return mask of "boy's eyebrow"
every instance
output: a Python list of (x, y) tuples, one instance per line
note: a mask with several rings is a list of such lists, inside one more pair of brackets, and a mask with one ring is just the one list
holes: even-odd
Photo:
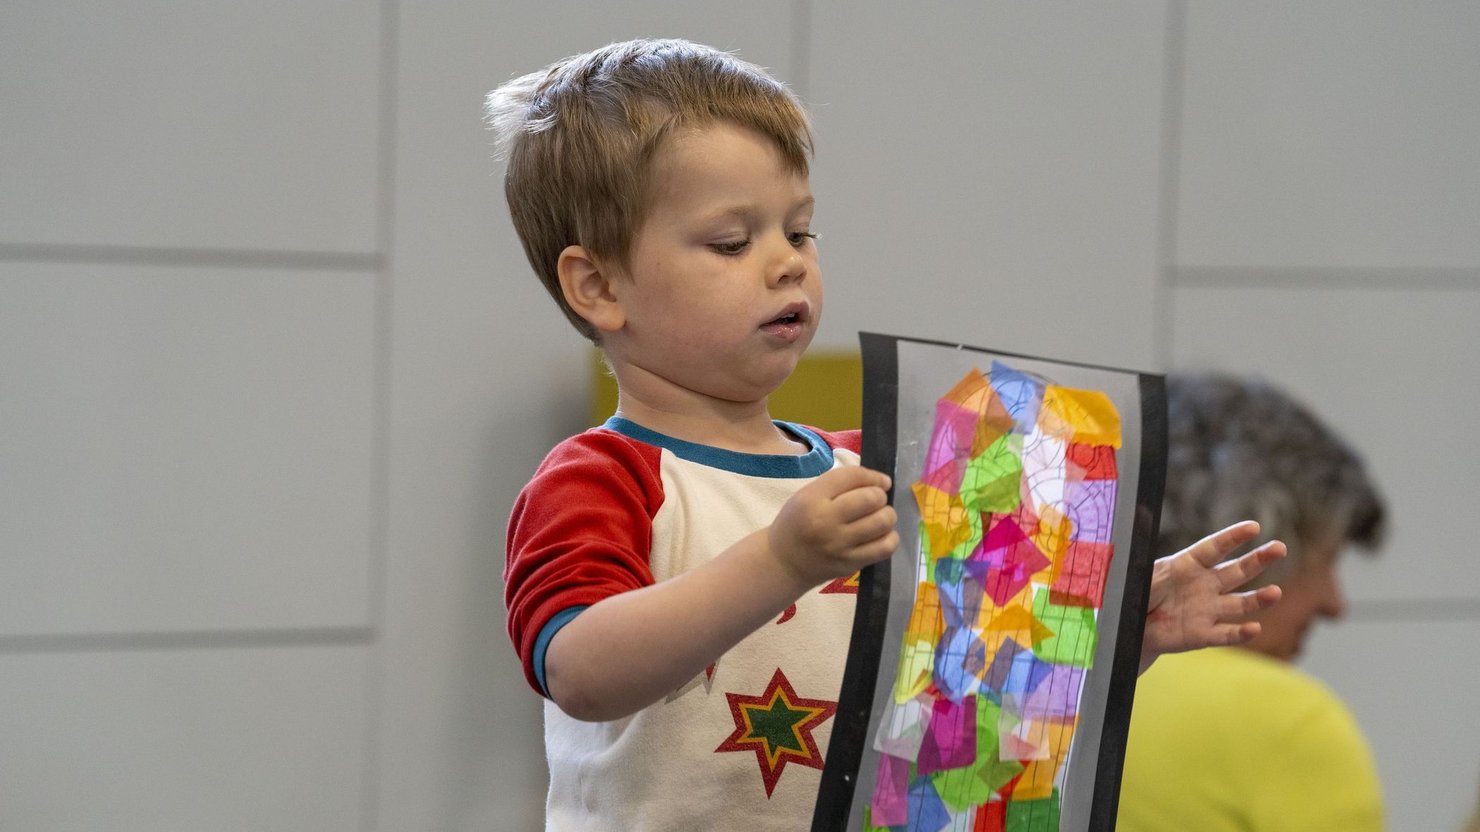
[[(757, 212), (753, 205), (737, 205), (718, 210), (704, 217), (705, 221), (716, 221), (731, 218), (748, 219)], [(815, 196), (808, 194), (805, 198), (800, 200), (792, 207), (788, 213), (792, 213), (814, 207), (816, 203)]]

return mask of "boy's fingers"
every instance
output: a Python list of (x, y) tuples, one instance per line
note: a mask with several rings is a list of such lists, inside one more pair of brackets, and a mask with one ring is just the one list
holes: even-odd
[(1247, 643), (1260, 634), (1261, 626), (1258, 622), (1244, 622), (1235, 628), (1235, 640), (1230, 642), (1227, 646), (1234, 646)]
[(1282, 597), (1282, 589), (1278, 586), (1272, 585), (1259, 588), (1252, 593), (1250, 613), (1259, 611), (1272, 606)]
[(871, 539), (852, 548), (848, 553), (849, 559), (855, 562), (862, 562), (873, 563), (885, 559), (894, 553), (899, 544), (899, 537), (892, 529), (883, 536)]
[(1267, 586), (1255, 590), (1227, 595), (1222, 607), (1222, 620), (1233, 621), (1246, 618), (1274, 604), (1281, 595), (1279, 588), (1274, 586)]
[(1223, 626), (1214, 631), (1209, 646), (1235, 646), (1246, 644), (1259, 633), (1259, 624), (1252, 622), (1245, 622), (1240, 624)]
[(1189, 550), (1198, 563), (1207, 568), (1215, 567), (1226, 557), (1240, 546), (1257, 536), (1260, 527), (1255, 521), (1243, 521), (1227, 527), (1201, 540)]
[(848, 524), (847, 529), (850, 538), (859, 543), (875, 540), (894, 531), (897, 518), (893, 508), (887, 506), (861, 517)]
[(887, 492), (883, 488), (870, 485), (853, 488), (834, 497), (832, 503), (840, 518), (846, 523), (867, 516), (888, 506)]
[(1267, 566), (1285, 555), (1286, 547), (1282, 541), (1269, 541), (1252, 551), (1232, 561), (1227, 562), (1218, 568), (1218, 574), (1223, 586), (1230, 589), (1244, 584), (1261, 574)]
[(880, 472), (859, 466), (841, 466), (833, 469), (817, 479), (810, 487), (818, 487), (830, 498), (835, 498), (851, 490), (868, 487), (876, 487), (887, 491), (891, 484), (890, 477)]

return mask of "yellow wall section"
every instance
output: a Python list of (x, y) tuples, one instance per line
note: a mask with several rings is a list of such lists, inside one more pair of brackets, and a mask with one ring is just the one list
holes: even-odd
[[(862, 377), (861, 356), (855, 352), (833, 352), (819, 351), (803, 357), (790, 378), (770, 397), (771, 411), (774, 418), (806, 424), (825, 430), (855, 429), (861, 427), (862, 412)], [(617, 388), (598, 351), (592, 351), (592, 393), (590, 417), (592, 425), (603, 423), (616, 409)]]

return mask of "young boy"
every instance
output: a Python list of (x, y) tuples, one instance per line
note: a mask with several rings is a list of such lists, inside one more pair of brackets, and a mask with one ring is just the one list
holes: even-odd
[[(507, 83), (489, 96), (489, 117), (507, 153), (506, 196), (531, 265), (574, 326), (602, 349), (619, 385), (618, 411), (606, 424), (558, 444), (523, 491), (510, 519), (506, 584), (509, 630), (533, 687), (546, 697), (546, 741), (551, 780), (546, 816), (549, 829), (802, 829), (808, 826), (842, 676), (855, 600), (844, 581), (865, 565), (887, 558), (898, 544), (886, 475), (860, 467), (858, 432), (832, 434), (770, 419), (766, 398), (786, 379), (817, 330), (822, 299), (808, 172), (811, 132), (796, 97), (762, 70), (725, 53), (684, 41), (643, 40), (610, 45)], [(1244, 641), (1258, 629), (1244, 617), (1278, 598), (1278, 589), (1228, 594), (1282, 552), (1276, 543), (1214, 568), (1258, 529), (1245, 522), (1156, 564), (1143, 665), (1162, 652)]]

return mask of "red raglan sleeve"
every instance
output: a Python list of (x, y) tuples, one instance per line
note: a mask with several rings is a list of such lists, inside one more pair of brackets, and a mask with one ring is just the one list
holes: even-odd
[(506, 549), (505, 594), (508, 630), (531, 686), (540, 691), (534, 667), (535, 644), (541, 631), (554, 615), (571, 607), (588, 606), (607, 597), (654, 583), (650, 568), (651, 520), (663, 502), (659, 449), (598, 428), (567, 440), (553, 449), (516, 500), (509, 523)]
[(848, 450), (856, 453), (861, 453), (861, 430), (832, 431), (823, 431), (809, 426), (808, 429), (817, 433), (831, 448)]

